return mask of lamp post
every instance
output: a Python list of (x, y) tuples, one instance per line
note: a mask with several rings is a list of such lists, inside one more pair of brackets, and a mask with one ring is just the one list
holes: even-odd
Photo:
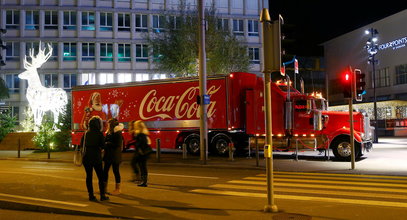
[(366, 29), (365, 34), (369, 36), (369, 37), (366, 43), (366, 48), (369, 55), (368, 57), (368, 61), (369, 65), (371, 62), (372, 66), (373, 87), (374, 105), (374, 125), (375, 129), (374, 134), (374, 138), (373, 142), (378, 144), (378, 132), (377, 119), (378, 121), (377, 114), (377, 108), (376, 87), (376, 81), (375, 64), (379, 61), (375, 59), (375, 55), (377, 54), (378, 50), (378, 42), (377, 44), (378, 39), (377, 37), (378, 33), (377, 29), (375, 29), (371, 28), (367, 30)]

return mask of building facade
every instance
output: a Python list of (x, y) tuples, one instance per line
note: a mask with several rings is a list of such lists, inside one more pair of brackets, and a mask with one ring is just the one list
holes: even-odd
[[(374, 110), (373, 106), (374, 98), (374, 89), (376, 94), (377, 114), (379, 129), (392, 129), (390, 126), (407, 128), (407, 91), (407, 31), (405, 22), (407, 19), (407, 9), (400, 12), (362, 27), (323, 43), (326, 66), (326, 73), (328, 78), (327, 85), (329, 92), (328, 98), (331, 105), (338, 106), (331, 108), (336, 110), (343, 109), (345, 110), (347, 106), (343, 106), (348, 102), (343, 98), (341, 76), (348, 66), (359, 69), (366, 74), (366, 89), (367, 93), (363, 96), (363, 101), (355, 107), (368, 113), (371, 119), (374, 119)], [(374, 63), (375, 73), (375, 90), (373, 86), (373, 62), (368, 62), (369, 55), (366, 48), (367, 42), (372, 35), (364, 32), (370, 29), (376, 29), (378, 33), (377, 38), (378, 51), (374, 59), (378, 61)]]
[[(149, 48), (144, 39), (143, 35), (148, 34), (160, 29), (160, 21), (163, 17), (163, 12), (167, 11), (176, 13), (180, 0), (0, 0), (0, 27), (8, 31), (2, 37), (7, 50), (0, 51), (7, 65), (0, 67), (0, 75), (5, 81), (10, 91), (10, 98), (2, 101), (11, 108), (14, 115), (21, 119), (28, 103), (25, 97), (27, 81), (18, 79), (18, 74), (24, 71), (24, 57), (29, 55), (30, 47), (38, 52), (39, 41), (52, 44), (53, 52), (51, 58), (38, 71), (43, 85), (47, 87), (57, 87), (62, 88), (69, 92), (72, 87), (78, 85), (115, 83), (167, 78), (167, 74), (161, 74), (154, 71), (154, 65), (149, 54)], [(251, 72), (259, 73), (261, 64), (261, 38), (259, 16), (262, 8), (268, 8), (268, 0), (205, 0), (206, 8), (214, 4), (220, 18), (220, 23), (242, 39), (248, 46), (248, 53), (251, 58)], [(186, 4), (192, 8), (197, 6), (199, 0), (186, 0)]]

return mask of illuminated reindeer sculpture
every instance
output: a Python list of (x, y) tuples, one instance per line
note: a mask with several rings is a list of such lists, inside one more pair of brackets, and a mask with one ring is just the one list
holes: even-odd
[(34, 122), (37, 127), (35, 130), (41, 125), (43, 117), (46, 112), (51, 111), (53, 115), (54, 127), (58, 122), (60, 113), (63, 113), (67, 104), (67, 94), (63, 89), (59, 88), (47, 88), (42, 85), (40, 79), (37, 69), (39, 68), (51, 57), (53, 49), (49, 43), (48, 46), (48, 51), (49, 52), (45, 53), (46, 48), (42, 49), (40, 41), (39, 47), (39, 51), (37, 55), (34, 55), (34, 48), (29, 49), (29, 56), (31, 59), (31, 63), (27, 62), (27, 58), (25, 55), (24, 64), (24, 68), (27, 70), (17, 75), (21, 79), (26, 79), (28, 82), (28, 86), (26, 94), (26, 97), (32, 110), (34, 117)]

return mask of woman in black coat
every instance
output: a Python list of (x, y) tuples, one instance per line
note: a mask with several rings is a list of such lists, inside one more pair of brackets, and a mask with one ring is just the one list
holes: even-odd
[(111, 194), (117, 195), (121, 193), (121, 178), (119, 169), (122, 159), (122, 154), (123, 138), (122, 136), (123, 124), (119, 123), (117, 119), (113, 118), (108, 121), (108, 127), (106, 133), (106, 140), (104, 157), (103, 159), (105, 163), (103, 171), (104, 177), (105, 191), (107, 192), (108, 179), (109, 171), (110, 167), (112, 167), (115, 178), (115, 182), (116, 184), (115, 189)]
[[(135, 134), (134, 138), (135, 146), (135, 151), (134, 156), (132, 162), (133, 169), (137, 168), (137, 164), (139, 168), (141, 173), (141, 183), (137, 186), (143, 187), (147, 187), (148, 174), (147, 165), (147, 161), (152, 151), (150, 138), (148, 137), (149, 133), (149, 132), (146, 126), (143, 121), (139, 120), (135, 122), (134, 123), (134, 131), (130, 132)], [(137, 174), (137, 172), (135, 169), (135, 173)]]
[(93, 116), (89, 121), (89, 130), (85, 132), (81, 139), (81, 146), (86, 148), (85, 149), (83, 160), (83, 164), (86, 172), (86, 184), (90, 201), (98, 201), (94, 195), (92, 178), (93, 174), (94, 169), (98, 178), (100, 194), (100, 201), (109, 200), (109, 199), (105, 194), (103, 182), (103, 172), (101, 151), (105, 143), (105, 139), (103, 133), (101, 132), (102, 128), (102, 120), (97, 116)]

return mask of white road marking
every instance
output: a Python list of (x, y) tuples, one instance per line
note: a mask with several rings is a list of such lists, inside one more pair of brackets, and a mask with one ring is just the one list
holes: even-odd
[(45, 199), (30, 197), (22, 196), (7, 194), (0, 193), (0, 196), (7, 197), (15, 198), (20, 199), (24, 199), (28, 200), (37, 201), (45, 202), (58, 204), (67, 205), (81, 207), (85, 207), (89, 206), (86, 204), (74, 203), (70, 202), (66, 202), (54, 200)]
[(191, 178), (208, 179), (219, 179), (219, 177), (215, 177), (199, 176), (195, 176), (185, 175), (169, 174), (152, 173), (149, 173), (149, 175), (162, 176), (176, 177), (187, 178)]
[[(280, 199), (293, 200), (312, 201), (329, 202), (362, 205), (385, 206), (394, 207), (407, 208), (407, 203), (395, 202), (384, 201), (364, 200), (353, 199), (335, 198), (328, 198), (320, 197), (304, 196), (282, 195), (275, 195), (275, 198)], [(264, 193), (249, 193), (245, 192), (225, 191), (214, 190), (204, 189), (198, 189), (194, 190), (191, 190), (191, 192), (201, 193), (205, 194), (226, 195), (236, 196), (251, 197), (266, 198), (268, 194)]]

